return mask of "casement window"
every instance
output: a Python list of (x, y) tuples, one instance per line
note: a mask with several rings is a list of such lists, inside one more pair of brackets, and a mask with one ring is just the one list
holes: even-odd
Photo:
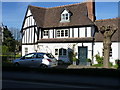
[(25, 48), (25, 54), (28, 54), (28, 48)]
[(58, 49), (55, 49), (55, 55), (58, 55)]
[(69, 13), (65, 13), (67, 14), (61, 14), (61, 21), (69, 21)]
[(70, 14), (68, 10), (66, 8), (61, 14), (61, 21), (59, 22), (70, 22)]
[(43, 36), (48, 36), (48, 30), (44, 30), (43, 32)]
[(68, 55), (67, 54), (67, 50), (62, 48), (60, 49), (55, 49), (55, 55), (64, 56)]
[(67, 52), (66, 49), (63, 49), (63, 55), (66, 55)]
[(56, 37), (68, 37), (68, 32), (69, 34), (68, 30), (57, 30), (56, 33)]

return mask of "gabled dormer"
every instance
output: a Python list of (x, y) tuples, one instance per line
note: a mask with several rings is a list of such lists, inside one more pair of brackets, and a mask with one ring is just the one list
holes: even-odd
[(71, 15), (70, 11), (65, 8), (61, 14), (61, 18), (60, 22), (70, 22), (70, 15)]

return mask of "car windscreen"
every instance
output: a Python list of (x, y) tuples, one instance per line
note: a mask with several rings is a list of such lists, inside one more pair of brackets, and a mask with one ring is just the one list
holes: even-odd
[(50, 58), (54, 58), (54, 57), (51, 53), (47, 53), (46, 56)]

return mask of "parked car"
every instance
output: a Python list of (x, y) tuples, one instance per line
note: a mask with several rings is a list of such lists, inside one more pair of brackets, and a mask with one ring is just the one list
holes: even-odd
[(58, 60), (58, 65), (63, 65), (65, 62), (62, 60)]
[(31, 53), (27, 54), (24, 56), (18, 59), (14, 60), (13, 59), (13, 63), (15, 66), (19, 66), (32, 67), (37, 67), (44, 68), (53, 67), (57, 66), (58, 63), (56, 58), (50, 53), (40, 53), (36, 52), (38, 53)]

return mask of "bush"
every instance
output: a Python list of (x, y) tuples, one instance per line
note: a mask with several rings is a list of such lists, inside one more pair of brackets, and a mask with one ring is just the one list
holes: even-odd
[(103, 57), (100, 57), (98, 53), (97, 55), (95, 55), (96, 60), (98, 63), (99, 64), (103, 64)]
[(75, 57), (73, 57), (73, 61), (77, 61), (78, 59)]
[(14, 57), (19, 58), (21, 57), (21, 54), (18, 54)]
[(91, 62), (92, 60), (88, 58), (87, 61), (87, 62)]
[(117, 69), (118, 67), (117, 63), (116, 65), (112, 66)]
[(4, 55), (9, 52), (9, 50), (8, 46), (4, 46), (6, 45), (2, 46), (2, 54)]
[(111, 62), (109, 62), (109, 66), (112, 67), (113, 65), (113, 63)]
[(117, 65), (120, 63), (120, 60), (118, 59), (116, 59), (115, 62)]

